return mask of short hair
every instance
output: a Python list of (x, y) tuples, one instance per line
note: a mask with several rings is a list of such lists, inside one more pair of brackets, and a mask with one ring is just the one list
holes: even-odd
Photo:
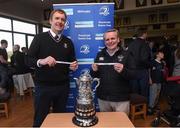
[(141, 27), (137, 29), (137, 33), (136, 33), (139, 38), (141, 36), (145, 33), (147, 33), (147, 28), (143, 27)]
[(159, 53), (163, 53), (164, 54), (163, 50), (160, 49), (155, 52), (155, 56), (157, 56)]
[(1, 39), (1, 44), (8, 44), (7, 40), (3, 39), (2, 41)]
[(20, 45), (16, 44), (15, 43), (14, 48), (17, 48), (15, 49), (19, 51), (20, 49)]
[(118, 30), (113, 28), (114, 29), (109, 29), (104, 33), (103, 37), (105, 38), (105, 34), (109, 32), (116, 32), (118, 37), (119, 37), (119, 31)]
[(22, 47), (21, 50), (23, 50), (28, 49), (26, 47)]
[(49, 19), (52, 20), (53, 15), (57, 12), (65, 15), (65, 22), (67, 18), (67, 15), (65, 11), (61, 9), (57, 9), (59, 10), (55, 10), (51, 11)]

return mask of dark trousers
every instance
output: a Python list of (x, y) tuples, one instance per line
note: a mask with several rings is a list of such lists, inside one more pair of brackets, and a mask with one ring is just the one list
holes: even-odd
[(34, 105), (35, 114), (34, 115), (34, 120), (33, 127), (39, 127), (42, 123), (46, 117), (49, 112), (51, 105), (52, 107), (52, 112), (55, 113), (65, 112), (66, 110), (66, 106), (69, 90), (69, 83), (68, 83), (57, 86), (55, 85), (51, 85), (47, 86), (47, 85), (36, 84), (35, 88)]
[(6, 88), (8, 80), (8, 72), (7, 68), (1, 65), (0, 66), (0, 87), (2, 88)]
[(137, 76), (136, 79), (130, 80), (130, 83), (132, 88), (132, 92), (135, 93), (139, 94), (146, 97), (148, 102), (149, 97), (148, 99), (149, 95), (149, 74), (148, 70), (138, 70), (136, 76)]

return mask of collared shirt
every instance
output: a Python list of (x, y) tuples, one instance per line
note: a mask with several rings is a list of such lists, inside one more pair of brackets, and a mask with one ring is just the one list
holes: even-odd
[(50, 28), (50, 31), (49, 31), (52, 36), (53, 38), (54, 36), (54, 40), (57, 35), (58, 37), (57, 41), (58, 40), (60, 40), (61, 36), (61, 34), (56, 35), (56, 33), (54, 33)]
[(114, 53), (110, 53), (107, 48), (107, 50), (106, 50), (109, 55), (112, 56), (119, 50), (119, 47), (118, 47), (112, 52)]

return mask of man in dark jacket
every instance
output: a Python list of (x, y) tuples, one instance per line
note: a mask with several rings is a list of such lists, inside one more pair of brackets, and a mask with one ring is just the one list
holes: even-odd
[(147, 38), (147, 30), (144, 28), (139, 28), (137, 32), (137, 36), (139, 36), (129, 45), (128, 49), (129, 53), (133, 56), (135, 63), (136, 74), (136, 78), (130, 82), (132, 86), (132, 90), (134, 94), (135, 93), (145, 96), (147, 99), (148, 101), (149, 83), (149, 72), (151, 56), (150, 49), (145, 39)]
[[(66, 105), (70, 86), (69, 71), (71, 70), (75, 71), (77, 69), (78, 65), (76, 60), (74, 46), (71, 40), (62, 34), (66, 21), (67, 17), (66, 13), (62, 10), (53, 10), (50, 15), (49, 21), (51, 25), (50, 31), (39, 34), (35, 36), (28, 51), (28, 65), (35, 68), (35, 109), (34, 122), (33, 126), (38, 127), (40, 126), (45, 118), (49, 112), (51, 105), (52, 107), (52, 111), (55, 113), (66, 112)], [(60, 61), (68, 62), (69, 64), (56, 63)]]
[(14, 70), (14, 74), (24, 74), (29, 72), (29, 68), (25, 63), (25, 56), (22, 52), (18, 51), (20, 50), (20, 46), (18, 45), (14, 45), (13, 48), (13, 55), (11, 57), (11, 65)]
[(8, 42), (5, 40), (1, 40), (0, 55), (0, 96), (4, 94), (8, 88), (7, 86), (9, 85), (7, 85), (8, 79), (8, 63), (7, 65), (8, 55), (6, 49), (8, 45)]
[(131, 66), (130, 57), (128, 53), (121, 48), (119, 46), (119, 37), (118, 30), (114, 29), (113, 29), (106, 31), (104, 35), (105, 45), (106, 47), (101, 51), (98, 53), (94, 64), (92, 64), (92, 73), (91, 71), (92, 76), (101, 78), (100, 79), (100, 84), (97, 90), (98, 104), (99, 102), (100, 111), (122, 111), (128, 114), (129, 114), (129, 101), (130, 87), (128, 79), (132, 77), (133, 75), (133, 70), (130, 70)]

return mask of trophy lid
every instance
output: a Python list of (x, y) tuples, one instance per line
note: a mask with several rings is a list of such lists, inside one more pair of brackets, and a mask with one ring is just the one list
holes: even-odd
[(92, 78), (90, 74), (88, 73), (83, 73), (85, 74), (81, 74), (79, 78), (80, 80), (81, 81), (85, 82), (90, 81), (92, 81)]

